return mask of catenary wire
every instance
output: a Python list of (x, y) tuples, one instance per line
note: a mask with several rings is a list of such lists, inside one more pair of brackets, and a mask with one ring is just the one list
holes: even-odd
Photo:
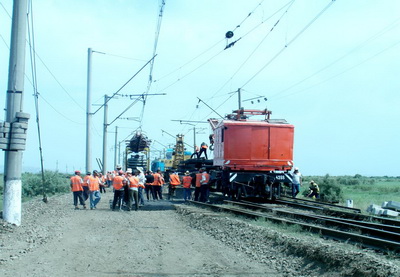
[(30, 52), (32, 80), (33, 86), (35, 104), (36, 120), (38, 139), (41, 170), (42, 188), (43, 201), (46, 202), (48, 201), (47, 198), (45, 186), (44, 165), (43, 160), (43, 151), (41, 137), (41, 133), (39, 115), (38, 89), (37, 78), (36, 62), (35, 53), (35, 43), (34, 26), (33, 9), (33, 5), (31, 0), (28, 6), (29, 6), (30, 12), (28, 11), (27, 17), (28, 31), (28, 39)]
[(331, 80), (365, 63), (369, 61), (383, 53), (399, 45), (400, 43), (400, 41), (398, 41), (393, 44), (385, 48), (372, 56), (371, 56), (364, 60), (344, 70), (318, 83), (311, 86), (295, 92), (276, 98), (276, 99), (280, 99), (291, 96), (310, 89), (321, 84)]
[[(67, 95), (81, 110), (85, 111), (85, 110), (81, 105), (65, 88), (60, 82), (50, 69), (42, 59), (36, 51), (37, 50), (33, 49), (34, 52), (33, 52), (35, 56), (39, 59), (42, 64), (50, 74), (56, 82)], [(10, 19), (12, 19), (11, 15), (10, 14), (6, 9), (2, 3), (0, 3), (3, 8), (7, 14)], [(3, 41), (8, 48), (10, 47), (1, 35)], [(28, 44), (29, 44), (28, 40), (27, 43)]]
[(293, 42), (299, 38), (301, 34), (302, 34), (331, 6), (336, 0), (331, 0), (311, 21), (302, 29), (287, 43), (285, 45), (279, 52), (275, 55), (260, 69), (247, 81), (241, 86), (241, 88), (245, 87), (247, 85), (257, 76), (268, 66), (290, 46)]
[(316, 75), (326, 70), (336, 64), (340, 61), (344, 59), (354, 52), (358, 51), (368, 44), (370, 42), (381, 36), (394, 28), (399, 24), (400, 18), (397, 18), (395, 21), (386, 26), (382, 29), (366, 40), (348, 52), (337, 59), (308, 76), (297, 82), (287, 88), (280, 91), (275, 94), (270, 96), (272, 98), (292, 89), (293, 88), (310, 79)]
[[(244, 66), (254, 54), (256, 51), (261, 45), (269, 35), (275, 28), (283, 17), (283, 16), (287, 14), (288, 9), (291, 7), (295, 0), (291, 0), (291, 1), (287, 3), (275, 12), (264, 21), (263, 20), (262, 24), (271, 18), (279, 12), (285, 8), (286, 8), (285, 12), (284, 12), (274, 25), (261, 41), (250, 54), (238, 68), (230, 78), (215, 92), (211, 98), (215, 97), (215, 95), (221, 91), (236, 75)], [(290, 5), (289, 6), (289, 7), (286, 6)]]

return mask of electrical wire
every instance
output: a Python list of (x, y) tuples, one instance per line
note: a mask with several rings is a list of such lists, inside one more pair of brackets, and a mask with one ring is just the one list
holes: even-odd
[[(32, 49), (34, 56), (35, 54), (35, 60), (36, 58), (37, 57), (42, 64), (50, 74), (56, 82), (67, 95), (81, 110), (85, 111), (85, 110), (77, 100), (73, 97), (71, 95), (60, 82), (53, 73), (43, 60), (41, 58), (34, 48)], [(10, 14), (6, 9), (2, 3), (0, 3), (3, 8), (7, 14), (10, 19), (12, 20), (12, 16)], [(3, 41), (8, 48), (9, 48), (9, 46), (2, 36), (0, 35)], [(28, 46), (30, 42), (28, 40), (27, 42)], [(36, 65), (36, 60), (35, 62)]]
[(287, 43), (285, 45), (278, 53), (274, 56), (260, 69), (247, 81), (241, 86), (241, 88), (245, 87), (247, 85), (257, 76), (269, 65), (287, 49), (293, 42), (299, 38), (301, 34), (302, 34), (331, 6), (335, 1), (336, 0), (331, 0), (316, 16), (303, 28)]
[(280, 99), (297, 94), (306, 90), (308, 90), (314, 87), (331, 80), (351, 70), (369, 61), (383, 53), (399, 45), (400, 43), (400, 41), (398, 41), (393, 44), (385, 48), (372, 56), (371, 56), (364, 60), (334, 75), (318, 83), (306, 88), (299, 91), (294, 92), (277, 98), (275, 99)]
[[(148, 95), (148, 94), (150, 90), (153, 79), (152, 75), (154, 66), (154, 59), (151, 60), (150, 67), (149, 78), (146, 92), (144, 93), (143, 102), (142, 108), (140, 116), (140, 126), (142, 126), (145, 108)], [(165, 3), (165, 0), (161, 0), (162, 2), (160, 6), (160, 9), (157, 24), (153, 49), (153, 56), (156, 56), (158, 41), (160, 33), (162, 20)]]
[[(216, 94), (220, 92), (237, 74), (244, 66), (254, 54), (256, 51), (261, 45), (269, 35), (275, 28), (283, 17), (283, 16), (287, 14), (287, 12), (289, 9), (293, 4), (295, 0), (291, 0), (280, 8), (275, 12), (269, 16), (266, 20), (261, 23), (262, 24), (271, 18), (279, 12), (286, 8), (284, 12), (270, 30), (250, 54), (242, 63), (230, 78), (215, 92), (211, 98), (214, 98)], [(252, 31), (255, 29), (251, 30)]]
[(43, 156), (43, 152), (41, 138), (41, 133), (39, 115), (38, 91), (37, 76), (36, 66), (35, 43), (33, 9), (33, 5), (31, 0), (28, 6), (30, 10), (27, 15), (28, 31), (28, 38), (30, 49), (31, 67), (32, 77), (33, 89), (34, 93), (36, 118), (38, 138), (41, 170), (43, 202), (47, 203), (48, 201), (46, 193), (45, 182), (44, 169)]
[(361, 49), (369, 43), (374, 40), (396, 27), (399, 24), (400, 18), (397, 18), (395, 21), (386, 26), (382, 29), (366, 40), (364, 41), (348, 52), (327, 65), (321, 68), (315, 72), (308, 76), (297, 82), (285, 89), (280, 91), (277, 93), (270, 96), (272, 98), (277, 96), (285, 92), (290, 90), (295, 87), (301, 84), (310, 79), (316, 75), (326, 70), (352, 54), (353, 53), (360, 50)]

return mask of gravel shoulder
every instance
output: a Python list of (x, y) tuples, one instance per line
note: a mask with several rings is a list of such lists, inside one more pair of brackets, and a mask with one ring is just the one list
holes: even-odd
[(109, 202), (113, 195), (109, 192), (103, 195), (97, 210), (73, 210), (71, 194), (51, 197), (46, 205), (39, 198), (23, 204), (22, 226), (16, 227), (1, 221), (0, 230), (0, 276), (70, 276), (74, 275), (95, 276), (273, 276), (400, 276), (400, 269), (398, 261), (372, 252), (317, 238), (293, 235), (271, 228), (261, 227), (255, 222), (237, 219), (223, 214), (216, 215), (207, 211), (188, 205), (173, 205), (179, 203), (167, 201), (149, 202), (138, 212), (110, 211)]

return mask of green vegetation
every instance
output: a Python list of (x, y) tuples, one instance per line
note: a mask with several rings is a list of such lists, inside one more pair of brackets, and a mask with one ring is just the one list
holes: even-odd
[(309, 182), (312, 180), (319, 184), (321, 196), (325, 201), (332, 202), (337, 202), (342, 205), (345, 205), (347, 200), (349, 199), (353, 200), (354, 208), (360, 208), (364, 213), (369, 205), (374, 204), (380, 205), (385, 201), (396, 201), (400, 202), (400, 177), (365, 177), (358, 174), (354, 176), (338, 176), (336, 177), (327, 175), (323, 177), (319, 176), (305, 176), (303, 179), (303, 184), (301, 191), (303, 197), (307, 197)]
[[(22, 173), (22, 195), (23, 201), (29, 200), (31, 198), (36, 196), (40, 196), (44, 193), (48, 196), (53, 195), (59, 193), (64, 193), (70, 191), (69, 180), (69, 176), (58, 172), (50, 171), (44, 171), (44, 183), (43, 185), (41, 173)], [(2, 202), (3, 200), (2, 195), (3, 193), (4, 179), (2, 174), (0, 177), (0, 196), (1, 194), (0, 203), (0, 209), (2, 209)]]

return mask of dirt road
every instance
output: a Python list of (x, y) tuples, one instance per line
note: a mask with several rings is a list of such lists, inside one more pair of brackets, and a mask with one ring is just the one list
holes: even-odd
[(301, 233), (285, 233), (280, 229), (276, 230), (224, 215), (215, 215), (201, 209), (168, 201), (149, 202), (139, 211), (110, 211), (109, 202), (113, 194), (109, 192), (104, 194), (96, 210), (73, 210), (72, 194), (51, 197), (46, 205), (39, 198), (23, 204), (23, 214), (22, 225), (18, 227), (0, 221), (0, 276), (148, 276), (152, 277), (213, 276), (217, 277), (240, 276), (287, 276), (400, 276), (400, 268), (398, 260), (368, 251)]
[(190, 228), (182, 221), (166, 199), (163, 203), (151, 202), (145, 204), (152, 205), (152, 209), (130, 212), (122, 211), (114, 212), (109, 209), (108, 203), (113, 193), (105, 193), (96, 210), (73, 210), (71, 195), (50, 198), (49, 203), (44, 205), (39, 199), (24, 205), (23, 224), (19, 227), (4, 226), (1, 233), (0, 276), (145, 276), (282, 276), (264, 264), (256, 262), (244, 254), (230, 248), (200, 231)]

